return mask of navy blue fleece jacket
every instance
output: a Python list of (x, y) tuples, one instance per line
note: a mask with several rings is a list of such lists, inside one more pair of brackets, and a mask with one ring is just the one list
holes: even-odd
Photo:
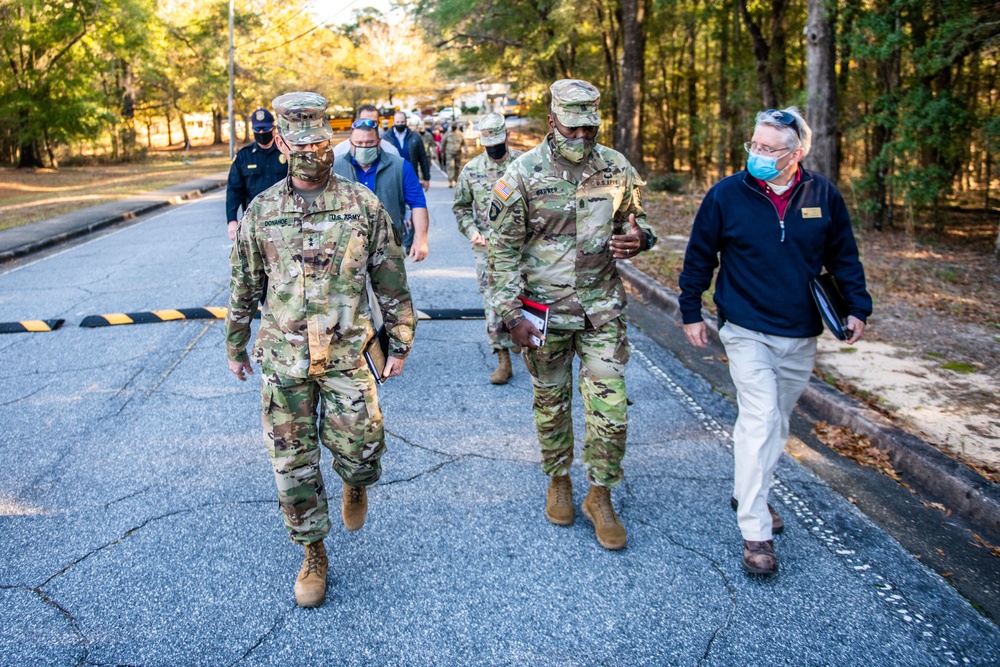
[(695, 218), (680, 278), (680, 306), (684, 324), (702, 321), (701, 294), (710, 287), (713, 271), (719, 266), (714, 298), (721, 319), (760, 333), (789, 337), (812, 337), (821, 334), (823, 325), (808, 288), (808, 281), (825, 269), (835, 277), (849, 307), (850, 314), (865, 322), (873, 309), (845, 203), (833, 183), (820, 174), (802, 169), (799, 184), (795, 186), (782, 221), (765, 193), (745, 170), (724, 179), (708, 191)]

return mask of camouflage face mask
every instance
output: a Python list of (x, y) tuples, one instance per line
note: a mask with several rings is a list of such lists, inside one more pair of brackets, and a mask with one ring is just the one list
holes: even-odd
[(327, 178), (334, 161), (333, 151), (327, 145), (314, 151), (291, 151), (289, 155), (289, 174), (294, 178), (311, 183), (321, 183)]
[(558, 129), (554, 129), (553, 135), (556, 151), (567, 160), (575, 164), (579, 164), (585, 161), (590, 154), (596, 143), (596, 139), (590, 140), (583, 137), (575, 138), (568, 138), (562, 135)]

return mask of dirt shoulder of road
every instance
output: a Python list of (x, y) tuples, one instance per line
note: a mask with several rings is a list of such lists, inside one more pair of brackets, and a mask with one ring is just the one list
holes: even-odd
[[(863, 340), (851, 347), (824, 333), (820, 340), (816, 375), (889, 417), (894, 422), (996, 482), (1000, 482), (1000, 264), (992, 252), (997, 233), (995, 216), (954, 212), (943, 232), (918, 224), (912, 231), (855, 229), (875, 308)], [(632, 261), (635, 265), (670, 289), (679, 291), (677, 282), (693, 218), (703, 194), (648, 193), (645, 203), (649, 219), (659, 233), (659, 246)], [(705, 293), (704, 306), (714, 312), (709, 293)]]
[(104, 164), (97, 162), (54, 169), (0, 169), (0, 230), (54, 217), (83, 208), (121, 199), (207, 176), (229, 168), (228, 145), (194, 146), (190, 151), (176, 150), (155, 151), (137, 161), (121, 164)]

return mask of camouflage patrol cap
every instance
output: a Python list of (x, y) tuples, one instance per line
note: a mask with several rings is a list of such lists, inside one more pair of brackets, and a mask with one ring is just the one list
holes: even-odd
[(507, 137), (504, 117), (496, 113), (489, 113), (481, 120), (479, 125), (480, 131), (480, 142), (483, 147), (498, 145), (504, 143)]
[(550, 88), (552, 99), (552, 113), (565, 127), (597, 126), (601, 124), (599, 113), (600, 92), (591, 84), (587, 81), (571, 79), (562, 79), (553, 83)]
[(286, 143), (294, 145), (312, 144), (330, 140), (333, 136), (332, 130), (326, 119), (327, 100), (319, 94), (308, 92), (294, 92), (281, 95), (271, 102), (277, 118), (277, 128), (280, 135)]

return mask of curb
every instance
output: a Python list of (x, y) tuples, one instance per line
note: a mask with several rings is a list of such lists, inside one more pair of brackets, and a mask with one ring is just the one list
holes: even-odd
[[(836, 425), (844, 426), (870, 438), (879, 448), (889, 452), (894, 467), (914, 480), (921, 489), (940, 499), (959, 515), (995, 534), (1000, 534), (1000, 488), (974, 471), (917, 437), (892, 424), (889, 420), (813, 376), (797, 404), (812, 417)], [(664, 312), (677, 321), (681, 320), (678, 295), (629, 263), (618, 262), (619, 272), (629, 290)], [(718, 336), (717, 318), (704, 312), (710, 344), (722, 349)]]
[(130, 220), (165, 207), (175, 205), (198, 197), (205, 193), (220, 189), (226, 185), (226, 181), (213, 181), (194, 189), (151, 202), (138, 202), (133, 209), (99, 217), (90, 222), (69, 230), (16, 246), (0, 252), (0, 265), (11, 261), (72, 240), (124, 221)]

